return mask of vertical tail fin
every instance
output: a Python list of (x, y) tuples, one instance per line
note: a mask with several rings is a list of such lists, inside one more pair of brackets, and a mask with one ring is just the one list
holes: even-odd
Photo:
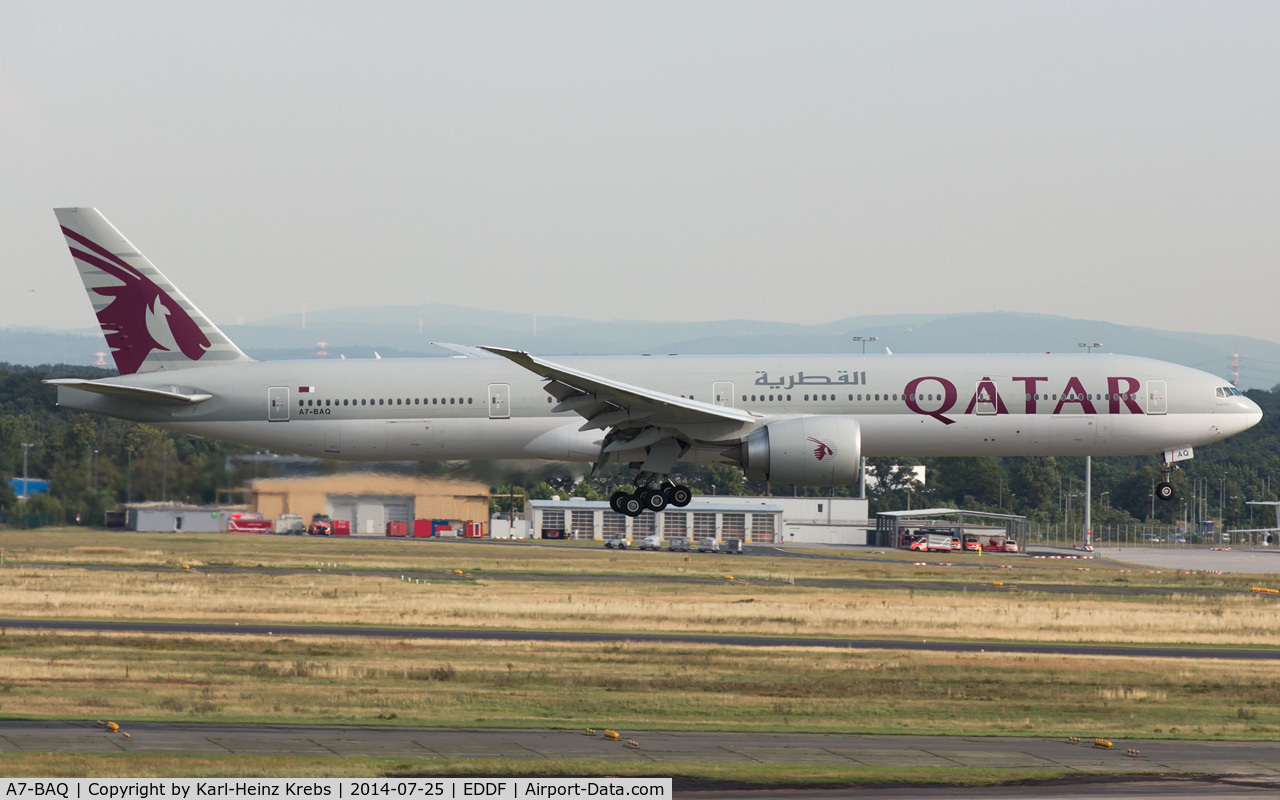
[(120, 374), (239, 363), (252, 361), (169, 281), (168, 279), (95, 208), (60, 208), (54, 210)]

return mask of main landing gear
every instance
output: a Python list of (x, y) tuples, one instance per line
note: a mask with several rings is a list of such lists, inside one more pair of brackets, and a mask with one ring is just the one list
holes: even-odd
[(645, 511), (659, 512), (665, 509), (668, 505), (680, 508), (687, 506), (691, 500), (691, 491), (687, 486), (674, 484), (667, 481), (656, 488), (640, 487), (633, 494), (618, 490), (610, 497), (610, 507), (616, 512), (636, 518)]

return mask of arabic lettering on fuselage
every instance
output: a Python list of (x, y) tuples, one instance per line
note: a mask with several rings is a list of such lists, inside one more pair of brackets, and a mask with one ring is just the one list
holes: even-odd
[[(1141, 381), (1128, 376), (1108, 377), (1106, 394), (1087, 392), (1080, 378), (1072, 375), (1061, 392), (1052, 396), (1039, 390), (1039, 384), (1050, 381), (1046, 376), (1013, 376), (1010, 381), (1024, 385), (1024, 414), (1037, 414), (1040, 401), (1057, 402), (1050, 414), (1059, 415), (1068, 405), (1075, 406), (1078, 413), (1090, 415), (1099, 413), (1096, 401), (1107, 401), (1106, 414), (1121, 414), (1123, 409), (1132, 414), (1145, 414), (1138, 400)], [(957, 421), (945, 415), (956, 406), (960, 393), (953, 381), (937, 376), (922, 376), (908, 382), (903, 391), (903, 399), (910, 411), (934, 418), (947, 425)], [(985, 376), (976, 383), (973, 394), (963, 414), (1002, 415), (1010, 412), (993, 379)], [(921, 405), (922, 401), (928, 404), (928, 408)]]
[(836, 376), (807, 374), (803, 371), (771, 381), (766, 371), (757, 371), (759, 377), (754, 381), (754, 385), (789, 390), (796, 386), (841, 385), (859, 386), (866, 384), (866, 372), (850, 372), (846, 370), (837, 370)]

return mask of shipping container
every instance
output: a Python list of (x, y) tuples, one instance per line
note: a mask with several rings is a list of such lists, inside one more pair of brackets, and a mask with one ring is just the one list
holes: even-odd
[(305, 533), (306, 527), (301, 516), (296, 514), (285, 513), (280, 515), (275, 521), (274, 528), (276, 534), (299, 535)]
[(434, 536), (434, 521), (427, 519), (415, 519), (413, 522), (413, 536), (417, 538), (428, 538)]
[(386, 531), (385, 535), (389, 537), (406, 537), (408, 534), (408, 524), (404, 521), (392, 521), (386, 523)]
[(466, 522), (465, 525), (465, 536), (468, 538), (481, 538), (483, 535), (483, 527), (482, 523)]
[(340, 519), (338, 520), (333, 520), (332, 525), (331, 534), (335, 536), (351, 536), (351, 522), (348, 520)]

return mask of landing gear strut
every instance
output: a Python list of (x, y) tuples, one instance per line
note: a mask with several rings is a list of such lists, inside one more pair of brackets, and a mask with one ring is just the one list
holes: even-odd
[(686, 486), (673, 484), (669, 480), (665, 480), (655, 487), (645, 486), (637, 481), (637, 489), (633, 494), (618, 490), (610, 497), (610, 507), (618, 513), (633, 517), (637, 517), (645, 511), (659, 512), (670, 506), (682, 508), (688, 505), (692, 496), (690, 489)]
[(1170, 501), (1176, 498), (1176, 492), (1171, 482), (1171, 471), (1177, 467), (1172, 464), (1165, 464), (1162, 469), (1162, 480), (1155, 485), (1155, 497), (1162, 501)]

